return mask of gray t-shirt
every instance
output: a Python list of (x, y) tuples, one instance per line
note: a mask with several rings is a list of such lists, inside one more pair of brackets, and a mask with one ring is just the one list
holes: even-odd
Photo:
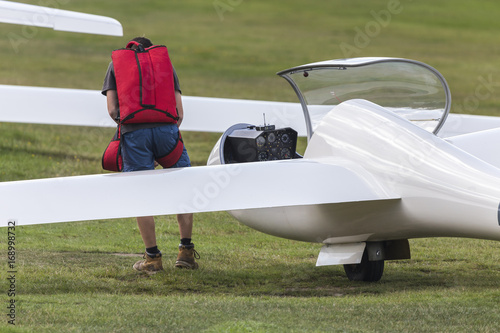
[[(108, 90), (117, 90), (116, 80), (114, 70), (113, 62), (111, 61), (108, 67), (108, 69), (104, 79), (103, 87), (101, 93), (106, 96)], [(121, 133), (123, 134), (129, 132), (139, 129), (146, 128), (151, 128), (155, 127), (164, 126), (166, 123), (146, 123), (142, 124), (132, 124), (122, 125)], [(174, 87), (175, 91), (182, 93), (180, 87), (179, 81), (174, 67), (173, 69), (174, 83)]]

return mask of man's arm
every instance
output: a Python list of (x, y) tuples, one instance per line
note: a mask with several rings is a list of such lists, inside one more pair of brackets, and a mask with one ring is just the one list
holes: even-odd
[[(182, 100), (182, 96), (180, 92), (176, 90), (175, 93), (176, 105), (178, 116), (179, 118), (177, 122), (177, 126), (180, 127), (181, 124), (183, 119), (184, 114), (183, 109)], [(109, 106), (108, 107), (109, 109)]]
[(117, 123), (119, 123), (118, 117), (119, 105), (118, 99), (117, 92), (116, 90), (108, 90), (106, 94), (107, 100), (107, 106), (108, 112), (111, 118)]

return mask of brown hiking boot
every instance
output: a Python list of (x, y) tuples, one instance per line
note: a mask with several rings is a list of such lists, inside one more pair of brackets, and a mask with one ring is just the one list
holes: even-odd
[(179, 251), (177, 259), (175, 265), (175, 267), (179, 268), (196, 269), (198, 268), (198, 263), (194, 260), (200, 258), (199, 254), (198, 254), (194, 248), (194, 244), (189, 244), (191, 245), (179, 245)]
[(162, 263), (162, 258), (161, 252), (153, 257), (148, 254), (149, 253), (144, 253), (143, 260), (141, 260), (137, 262), (133, 265), (133, 268), (138, 271), (145, 272), (149, 274), (153, 274), (161, 270), (163, 270)]

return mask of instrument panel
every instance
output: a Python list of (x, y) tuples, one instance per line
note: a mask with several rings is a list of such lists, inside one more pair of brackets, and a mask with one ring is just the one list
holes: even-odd
[(265, 161), (289, 159), (296, 157), (297, 132), (291, 128), (276, 129), (274, 125), (266, 126), (250, 126), (244, 129), (239, 129), (235, 130), (227, 136), (224, 148), (224, 158), (226, 163), (235, 163), (259, 161)]

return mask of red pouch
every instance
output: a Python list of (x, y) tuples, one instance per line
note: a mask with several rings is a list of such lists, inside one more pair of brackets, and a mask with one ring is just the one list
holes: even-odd
[(115, 134), (111, 141), (104, 152), (102, 158), (102, 166), (104, 170), (112, 171), (121, 172), (123, 167), (123, 162), (121, 152), (121, 130), (119, 125)]

